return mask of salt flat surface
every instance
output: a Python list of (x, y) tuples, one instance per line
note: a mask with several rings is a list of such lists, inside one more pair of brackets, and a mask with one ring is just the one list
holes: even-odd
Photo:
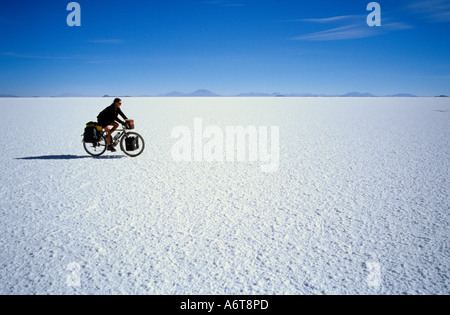
[[(93, 120), (112, 100), (100, 98), (54, 99), (0, 99), (0, 124), (3, 128), (0, 162), (0, 264), (0, 294), (395, 294), (450, 294), (449, 212), (450, 208), (450, 100), (434, 98), (124, 98), (123, 112), (136, 120), (137, 131), (146, 139), (147, 147), (142, 156), (132, 160), (119, 152), (96, 159), (88, 157), (80, 143), (85, 122)], [(171, 130), (178, 125), (192, 126), (196, 116), (207, 125), (280, 126), (280, 167), (277, 173), (261, 173), (258, 163), (175, 162), (171, 156)]]

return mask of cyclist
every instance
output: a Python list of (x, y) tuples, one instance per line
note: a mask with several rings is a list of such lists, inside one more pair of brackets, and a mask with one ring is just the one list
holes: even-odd
[[(104, 129), (107, 133), (107, 150), (112, 152), (116, 152), (115, 148), (111, 145), (112, 139), (112, 134), (117, 130), (119, 126), (117, 122), (121, 123), (123, 125), (127, 124), (118, 118), (119, 115), (126, 120), (129, 118), (125, 115), (120, 108), (122, 104), (122, 100), (120, 98), (116, 98), (113, 103), (101, 112), (98, 116), (98, 122)], [(112, 129), (108, 128), (112, 125)]]

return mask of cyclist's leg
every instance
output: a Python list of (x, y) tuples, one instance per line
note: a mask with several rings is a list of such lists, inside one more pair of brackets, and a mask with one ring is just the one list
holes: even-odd
[(113, 123), (108, 124), (114, 128), (110, 129), (109, 126), (107, 126), (103, 129), (107, 132), (107, 143), (108, 147), (111, 145), (112, 141), (112, 134), (117, 130), (119, 126), (116, 122), (111, 122)]
[(112, 133), (108, 126), (104, 127), (105, 132), (106, 130), (107, 136), (107, 146), (109, 147), (111, 143), (112, 137), (111, 138)]
[(113, 129), (111, 130), (111, 134), (117, 130), (119, 126), (119, 124), (115, 122), (113, 122), (109, 125), (113, 126)]

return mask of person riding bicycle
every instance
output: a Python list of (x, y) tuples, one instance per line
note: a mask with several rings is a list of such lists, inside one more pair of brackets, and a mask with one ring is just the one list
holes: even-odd
[[(112, 134), (117, 130), (119, 126), (117, 122), (118, 122), (125, 126), (127, 124), (118, 118), (119, 114), (123, 119), (128, 120), (127, 116), (124, 114), (120, 108), (122, 104), (122, 100), (119, 98), (114, 99), (114, 103), (109, 106), (100, 113), (97, 118), (98, 120), (98, 124), (102, 126), (107, 133), (107, 150), (113, 152), (117, 152), (111, 144), (112, 140)], [(110, 126), (114, 127), (111, 129), (108, 127)]]

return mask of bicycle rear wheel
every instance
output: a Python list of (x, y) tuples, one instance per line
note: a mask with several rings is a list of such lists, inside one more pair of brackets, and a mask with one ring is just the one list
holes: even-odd
[[(145, 142), (142, 136), (137, 133), (133, 132), (130, 132), (123, 136), (120, 143), (121, 150), (127, 155), (131, 157), (136, 157), (140, 155), (144, 152), (145, 146)], [(126, 142), (128, 138), (137, 138), (137, 148), (132, 148), (132, 150), (126, 150), (131, 148), (127, 148)]]
[(90, 155), (96, 157), (103, 155), (106, 152), (107, 148), (107, 141), (106, 136), (102, 135), (99, 141), (95, 143), (89, 143), (83, 142), (83, 145), (86, 152)]

